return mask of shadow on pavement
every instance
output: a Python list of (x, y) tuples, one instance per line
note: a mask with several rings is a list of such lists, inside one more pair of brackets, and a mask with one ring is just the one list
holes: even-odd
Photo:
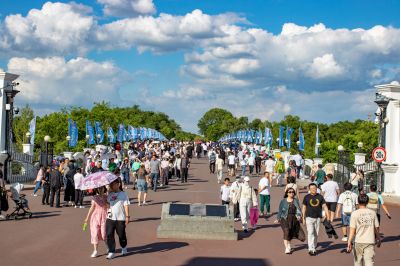
[(132, 220), (132, 222), (139, 222), (150, 221), (159, 220), (162, 218), (158, 217), (148, 217), (146, 218), (141, 218)]
[(127, 256), (138, 254), (152, 253), (157, 252), (164, 252), (179, 248), (181, 248), (189, 245), (188, 243), (184, 242), (157, 242), (155, 243), (154, 243), (142, 246), (128, 248), (128, 252)]
[(387, 242), (391, 242), (400, 240), (400, 235), (398, 236), (391, 236), (383, 237), (382, 239), (382, 243)]
[(265, 259), (249, 258), (227, 258), (199, 257), (195, 257), (190, 260), (184, 264), (182, 264), (186, 266), (207, 265), (220, 265), (239, 266), (243, 265), (260, 266), (266, 266), (271, 265)]

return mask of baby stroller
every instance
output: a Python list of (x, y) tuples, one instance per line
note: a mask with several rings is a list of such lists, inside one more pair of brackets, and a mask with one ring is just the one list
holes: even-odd
[(32, 213), (29, 208), (28, 204), (28, 200), (24, 197), (27, 195), (19, 193), (23, 190), (23, 184), (18, 183), (11, 185), (10, 190), (12, 195), (11, 199), (15, 202), (16, 206), (14, 211), (10, 214), (6, 214), (6, 219), (13, 219), (15, 220), (19, 218), (30, 218), (32, 217)]

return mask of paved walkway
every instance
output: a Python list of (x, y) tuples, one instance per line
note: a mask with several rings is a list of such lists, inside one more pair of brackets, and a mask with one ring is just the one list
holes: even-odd
[[(352, 265), (352, 256), (343, 252), (347, 244), (340, 241), (328, 239), (321, 230), (320, 238), (319, 255), (315, 257), (309, 257), (305, 243), (295, 241), (293, 246), (295, 251), (292, 255), (285, 255), (282, 240), (282, 231), (278, 225), (273, 224), (274, 216), (267, 221), (262, 219), (257, 230), (246, 235), (240, 232), (240, 241), (216, 241), (196, 240), (156, 239), (156, 229), (160, 222), (161, 206), (163, 202), (172, 201), (194, 203), (219, 203), (219, 186), (216, 182), (215, 176), (208, 173), (206, 159), (197, 160), (195, 159), (190, 170), (189, 182), (184, 184), (172, 181), (168, 188), (161, 189), (156, 193), (149, 193), (150, 205), (143, 207), (137, 206), (136, 191), (128, 190), (132, 202), (131, 209), (132, 222), (127, 227), (128, 244), (129, 256), (116, 258), (112, 261), (107, 261), (104, 255), (95, 259), (89, 257), (92, 250), (89, 231), (82, 232), (82, 223), (88, 209), (61, 208), (56, 209), (41, 205), (40, 197), (29, 197), (31, 208), (35, 214), (31, 220), (5, 221), (0, 221), (0, 239), (1, 265), (69, 265), (214, 265), (317, 265)], [(377, 250), (376, 265), (400, 265), (400, 238), (399, 234), (400, 208), (391, 206), (392, 221), (383, 216), (382, 227), (384, 238), (382, 247)], [(282, 188), (272, 188), (272, 209), (275, 213), (279, 202), (283, 194)], [(100, 245), (101, 254), (105, 253), (105, 245)], [(256, 184), (259, 178), (254, 176), (251, 183)], [(235, 225), (240, 230), (240, 222)]]

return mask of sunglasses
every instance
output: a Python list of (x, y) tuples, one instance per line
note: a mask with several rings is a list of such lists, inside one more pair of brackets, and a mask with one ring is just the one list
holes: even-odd
[(293, 191), (288, 191), (288, 194), (295, 194), (295, 192)]

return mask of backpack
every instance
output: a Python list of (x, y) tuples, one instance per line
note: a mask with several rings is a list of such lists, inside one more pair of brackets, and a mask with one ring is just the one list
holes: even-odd
[(352, 192), (348, 191), (346, 192), (345, 193), (346, 197), (345, 198), (343, 201), (343, 213), (348, 215), (352, 213), (354, 204), (352, 194)]
[(368, 194), (369, 199), (368, 203), (366, 207), (378, 213), (380, 205), (379, 202), (379, 198), (377, 193), (376, 192), (372, 192)]

